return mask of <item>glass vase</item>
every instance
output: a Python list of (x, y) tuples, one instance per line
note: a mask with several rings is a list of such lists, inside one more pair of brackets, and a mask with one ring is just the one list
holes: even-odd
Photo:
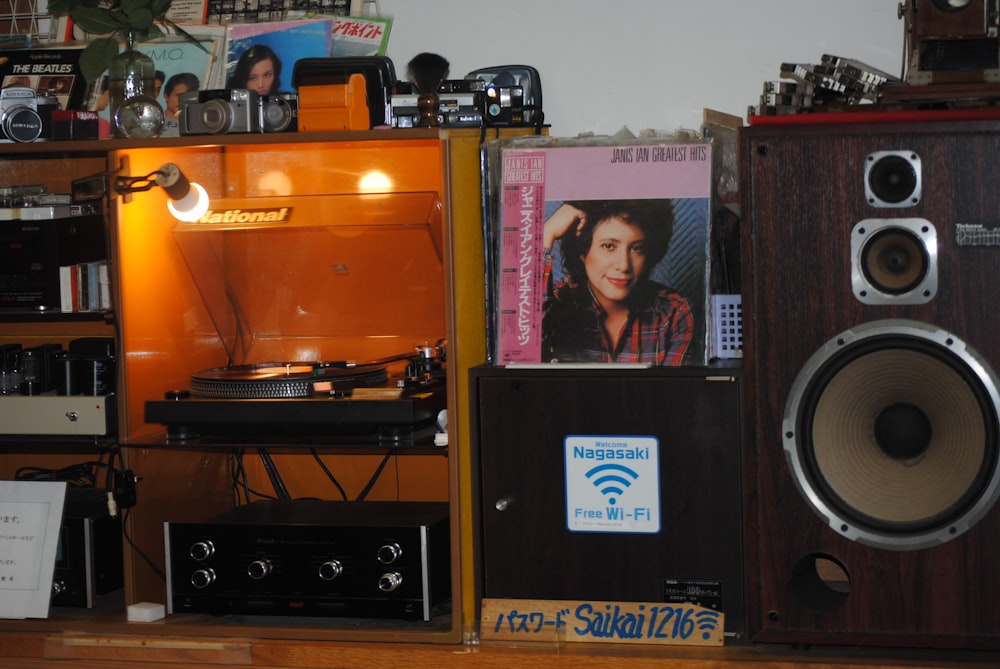
[(163, 111), (155, 99), (155, 82), (156, 68), (153, 59), (135, 48), (135, 34), (130, 32), (125, 37), (125, 49), (109, 62), (109, 108), (114, 136), (119, 138), (138, 137), (154, 137), (159, 135), (163, 124)]

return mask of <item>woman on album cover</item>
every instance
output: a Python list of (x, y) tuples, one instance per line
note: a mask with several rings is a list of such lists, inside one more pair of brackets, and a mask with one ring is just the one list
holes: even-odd
[(164, 112), (167, 119), (178, 120), (180, 115), (180, 99), (182, 95), (191, 91), (197, 91), (200, 87), (200, 82), (198, 78), (195, 74), (188, 72), (180, 72), (169, 77), (164, 85), (163, 92), (163, 96), (166, 103)]
[(227, 89), (248, 89), (256, 92), (261, 96), (279, 93), (281, 70), (282, 66), (281, 61), (271, 48), (262, 44), (256, 44), (246, 49), (240, 57), (227, 84)]
[[(596, 200), (563, 203), (544, 223), (545, 260), (544, 271), (546, 290), (543, 307), (542, 336), (542, 359), (548, 361), (613, 362), (645, 363), (661, 366), (684, 365), (695, 326), (691, 305), (686, 298), (674, 290), (651, 279), (650, 274), (667, 252), (673, 234), (674, 218), (670, 200)], [(557, 240), (565, 274), (558, 281), (552, 276), (553, 250)]]

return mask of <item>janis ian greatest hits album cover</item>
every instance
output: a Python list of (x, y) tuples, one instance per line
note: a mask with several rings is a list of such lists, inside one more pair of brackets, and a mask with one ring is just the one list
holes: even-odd
[(653, 366), (706, 365), (708, 346), (711, 144), (642, 140), (604, 145), (568, 140), (549, 140), (547, 144), (532, 146), (507, 145), (498, 150), (495, 190), (497, 227), (492, 234), (495, 248), (495, 364), (530, 363), (623, 363)]

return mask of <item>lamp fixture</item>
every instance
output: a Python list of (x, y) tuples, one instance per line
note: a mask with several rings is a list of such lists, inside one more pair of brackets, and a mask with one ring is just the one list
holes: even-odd
[(171, 214), (180, 221), (189, 222), (197, 221), (207, 212), (209, 204), (208, 194), (201, 185), (190, 181), (175, 163), (165, 163), (156, 171), (144, 176), (115, 176), (114, 189), (119, 194), (127, 194), (147, 191), (157, 186), (162, 187), (169, 198), (167, 207)]

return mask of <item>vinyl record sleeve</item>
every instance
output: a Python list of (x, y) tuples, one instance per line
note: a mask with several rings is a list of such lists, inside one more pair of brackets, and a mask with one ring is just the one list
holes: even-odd
[[(511, 141), (497, 150), (491, 179), (492, 229), (487, 234), (494, 261), (492, 276), (496, 364), (555, 362), (616, 363), (642, 363), (652, 365), (707, 365), (709, 302), (712, 147), (708, 142), (679, 142), (661, 139), (628, 141), (566, 140), (547, 138)], [(600, 300), (600, 285), (587, 277), (572, 277), (565, 263), (564, 239), (558, 239), (547, 249), (543, 231), (546, 223), (561, 206), (584, 207), (600, 202), (626, 210), (641, 204), (661, 207), (663, 226), (673, 225), (666, 252), (660, 259), (651, 254), (644, 270), (630, 282), (631, 319), (642, 306), (637, 295), (656, 294), (653, 321), (638, 326), (630, 319), (619, 345), (597, 342), (601, 322), (593, 312), (555, 319), (556, 300), (572, 287), (584, 312), (591, 297)], [(580, 333), (580, 346), (572, 345), (576, 333), (561, 330), (583, 322), (590, 333)], [(650, 246), (654, 234), (647, 228), (645, 244)], [(637, 292), (646, 281), (645, 293)]]

